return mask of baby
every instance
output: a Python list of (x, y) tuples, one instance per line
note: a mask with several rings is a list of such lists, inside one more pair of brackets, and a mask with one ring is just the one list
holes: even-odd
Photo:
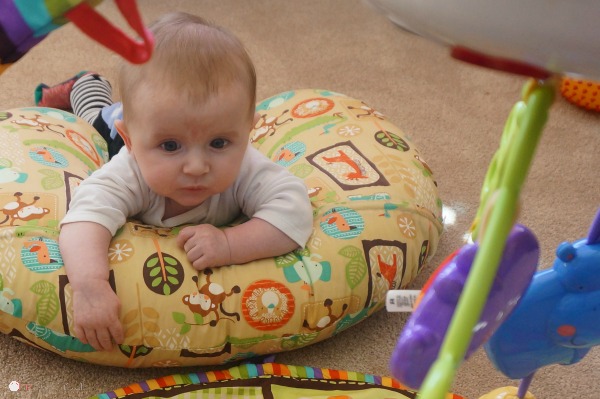
[[(179, 12), (165, 15), (151, 27), (156, 43), (151, 61), (139, 66), (124, 64), (120, 72), (119, 81), (123, 107), (123, 119), (113, 122), (125, 145), (110, 161), (83, 181), (75, 193), (66, 216), (61, 222), (59, 245), (73, 293), (74, 333), (83, 343), (88, 343), (98, 350), (111, 350), (114, 344), (123, 342), (123, 329), (119, 319), (120, 301), (109, 285), (108, 247), (115, 232), (132, 216), (146, 224), (165, 227), (193, 224), (182, 229), (176, 241), (185, 251), (192, 266), (197, 269), (242, 263), (283, 254), (305, 245), (312, 230), (312, 212), (305, 183), (249, 146), (249, 135), (258, 118), (255, 112), (256, 78), (253, 64), (241, 42), (230, 33), (195, 16)], [(233, 227), (219, 228), (236, 220), (242, 213), (249, 220)]]

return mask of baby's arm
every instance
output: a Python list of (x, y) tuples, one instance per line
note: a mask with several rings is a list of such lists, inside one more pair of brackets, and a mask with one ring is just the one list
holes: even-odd
[(250, 146), (245, 157), (239, 176), (231, 191), (221, 194), (221, 200), (229, 195), (235, 197), (236, 204), (250, 220), (246, 222), (230, 228), (222, 229), (206, 224), (186, 227), (178, 235), (177, 242), (186, 251), (188, 259), (196, 269), (233, 264), (245, 263), (254, 260), (282, 255), (305, 245), (313, 229), (312, 209), (306, 186), (303, 181), (269, 159)]
[(280, 230), (268, 222), (258, 218), (254, 218), (242, 224), (222, 230), (209, 224), (185, 227), (178, 235), (177, 242), (186, 251), (188, 259), (196, 270), (201, 270), (210, 267), (246, 263), (254, 260), (281, 255), (296, 249), (299, 245)]
[(74, 332), (76, 337), (84, 343), (88, 343), (98, 350), (111, 350), (114, 343), (123, 343), (123, 329), (119, 320), (120, 300), (110, 286), (108, 282), (109, 273), (108, 250), (112, 236), (108, 229), (94, 222), (75, 222), (62, 225), (59, 240), (60, 249), (73, 294)]
[(248, 221), (237, 226), (225, 229), (224, 232), (228, 242), (232, 263), (245, 263), (253, 260), (277, 256), (290, 252), (300, 246), (286, 234), (268, 222), (258, 218), (253, 218)]

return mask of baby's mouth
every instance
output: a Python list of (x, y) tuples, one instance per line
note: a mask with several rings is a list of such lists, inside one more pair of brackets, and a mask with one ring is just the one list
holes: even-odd
[(183, 189), (187, 191), (202, 191), (206, 190), (206, 187), (202, 186), (187, 186), (183, 188)]

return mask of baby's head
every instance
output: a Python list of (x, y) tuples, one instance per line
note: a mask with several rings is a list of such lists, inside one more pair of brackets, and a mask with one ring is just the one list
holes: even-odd
[(138, 65), (123, 63), (119, 75), (119, 85), (125, 120), (139, 116), (146, 117), (145, 110), (135, 106), (139, 95), (159, 95), (165, 91), (177, 93), (179, 104), (202, 105), (207, 99), (233, 84), (238, 84), (242, 90), (239, 95), (248, 97), (250, 118), (254, 116), (254, 109), (256, 97), (256, 75), (253, 63), (244, 46), (237, 37), (225, 29), (194, 15), (181, 12), (174, 12), (163, 15), (150, 26), (155, 39), (155, 47), (150, 61), (144, 64)]
[(135, 158), (145, 182), (157, 194), (166, 197), (173, 206), (169, 213), (181, 213), (198, 205), (211, 196), (222, 192), (232, 185), (240, 173), (242, 161), (249, 143), (249, 135), (255, 121), (256, 74), (253, 65), (242, 43), (229, 32), (198, 17), (183, 13), (169, 13), (151, 26), (156, 44), (152, 57), (146, 64), (138, 65), (127, 64), (122, 67), (119, 83), (123, 105), (123, 121), (114, 122), (131, 155)]

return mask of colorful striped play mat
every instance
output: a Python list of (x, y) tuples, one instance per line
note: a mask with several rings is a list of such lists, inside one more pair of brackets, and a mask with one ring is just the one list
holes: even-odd
[[(415, 399), (418, 393), (406, 388), (395, 379), (349, 371), (287, 365), (275, 363), (245, 364), (224, 370), (185, 374), (177, 374), (145, 381), (94, 396), (89, 399), (112, 399), (125, 398), (130, 399), (147, 398), (208, 399), (232, 399), (236, 398), (253, 399), (295, 399), (299, 398), (308, 399)], [(448, 394), (447, 399), (464, 399), (454, 394)]]

